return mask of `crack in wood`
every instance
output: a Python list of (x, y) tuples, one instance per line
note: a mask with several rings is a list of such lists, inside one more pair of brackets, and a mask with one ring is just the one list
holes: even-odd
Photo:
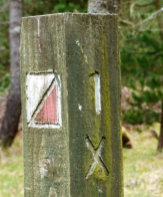
[(49, 196), (47, 197), (57, 197), (57, 194), (55, 188), (51, 187), (50, 186)]

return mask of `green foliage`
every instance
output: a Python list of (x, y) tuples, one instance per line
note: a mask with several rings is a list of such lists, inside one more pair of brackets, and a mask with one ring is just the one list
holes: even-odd
[(86, 12), (86, 1), (80, 0), (79, 0), (77, 4), (77, 1), (70, 1), (62, 0), (58, 0), (58, 4), (55, 5), (54, 8), (56, 12)]
[(135, 125), (144, 123), (144, 122), (150, 125), (155, 122), (159, 120), (159, 113), (157, 113), (154, 111), (150, 109), (143, 109), (132, 107), (130, 109), (126, 111), (124, 110), (122, 110), (122, 116), (124, 121), (130, 124)]
[[(140, 1), (135, 1), (130, 7), (131, 9), (128, 24), (132, 24), (132, 28), (128, 26), (129, 30), (128, 32), (126, 27), (124, 28), (123, 18), (121, 18), (121, 23), (122, 28), (121, 37), (121, 54), (122, 70), (122, 74), (124, 78), (124, 83), (132, 89), (132, 101), (129, 102), (131, 108), (128, 112), (122, 113), (124, 120), (132, 124), (141, 123), (145, 122), (150, 124), (154, 121), (159, 121), (159, 112), (156, 113), (153, 106), (161, 100), (163, 99), (163, 43), (160, 36), (160, 30), (158, 24), (157, 17), (144, 23), (143, 20), (152, 14), (155, 10), (154, 3), (145, 0), (140, 3)], [(142, 106), (148, 105), (148, 110)], [(146, 6), (141, 6), (145, 4)]]
[(8, 90), (8, 89), (10, 82), (10, 74), (8, 73), (6, 73), (2, 78), (0, 81), (0, 92), (4, 92), (4, 91)]
[(87, 1), (85, 0), (77, 0), (79, 1), (73, 0), (41, 0), (37, 1), (29, 0), (24, 0), (24, 6), (25, 16), (34, 15), (49, 14), (57, 12), (75, 12), (73, 11), (80, 12), (85, 12), (87, 7)]
[[(4, 90), (4, 79), (6, 74), (8, 75), (9, 69), (9, 46), (8, 29), (8, 22), (9, 18), (8, 13), (8, 9), (7, 2), (4, 0), (0, 0), (0, 11), (1, 9), (0, 16), (0, 91)], [(3, 87), (1, 87), (2, 85)]]
[(123, 120), (128, 123), (131, 124), (135, 125), (136, 124), (142, 124), (143, 122), (143, 116), (142, 111), (138, 109), (130, 108), (127, 112), (123, 110), (122, 109)]

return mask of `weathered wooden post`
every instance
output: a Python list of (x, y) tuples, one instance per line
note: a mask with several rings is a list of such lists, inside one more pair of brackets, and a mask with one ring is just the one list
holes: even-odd
[(119, 56), (117, 37), (117, 15), (113, 14), (78, 14), (67, 13), (23, 18), (22, 22), (21, 39), (21, 68), (22, 90), (24, 155), (25, 181), (25, 197), (103, 197), (119, 197), (123, 196), (122, 182), (122, 168), (121, 145), (120, 122), (120, 79)]

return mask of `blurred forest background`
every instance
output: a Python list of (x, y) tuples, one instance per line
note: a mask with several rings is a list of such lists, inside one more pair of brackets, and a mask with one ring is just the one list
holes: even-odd
[[(121, 79), (122, 83), (122, 126), (123, 140), (124, 152), (124, 175), (125, 197), (159, 197), (163, 196), (163, 155), (162, 151), (163, 145), (163, 13), (163, 0), (120, 0), (116, 2), (116, 7), (115, 11), (119, 13), (119, 35), (120, 49), (121, 69), (122, 75)], [(10, 44), (15, 37), (12, 37), (12, 28), (11, 5), (9, 0), (0, 0), (0, 129), (0, 140), (2, 147), (8, 147), (13, 143), (12, 147), (0, 150), (0, 197), (23, 196), (23, 167), (22, 160), (21, 123), (12, 127), (12, 121), (9, 128), (14, 132), (14, 135), (11, 134), (3, 141), (4, 132), (9, 127), (5, 126), (8, 120), (4, 123), (4, 116), (6, 108), (7, 98), (8, 94), (13, 97), (10, 85), (13, 85), (12, 79), (13, 77), (11, 72), (14, 67), (11, 61), (15, 53), (12, 54), (11, 49), (15, 47)], [(19, 17), (26, 16), (56, 13), (57, 12), (87, 12), (87, 8), (88, 4), (87, 0), (36, 0), (38, 1), (30, 0), (11, 0), (12, 3), (16, 2), (20, 3), (13, 9), (19, 9)], [(10, 115), (17, 112), (18, 120), (20, 115), (20, 110), (13, 111)], [(17, 29), (17, 36), (20, 32), (20, 29)], [(17, 106), (18, 109), (20, 105), (18, 101)]]

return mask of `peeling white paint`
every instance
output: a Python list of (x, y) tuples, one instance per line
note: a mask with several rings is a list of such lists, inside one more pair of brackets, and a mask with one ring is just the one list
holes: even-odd
[(76, 40), (76, 43), (79, 47), (80, 42), (79, 44), (79, 40)]
[(103, 193), (104, 192), (100, 189), (98, 189), (99, 193)]
[(80, 40), (76, 40), (76, 43), (80, 49), (82, 54), (83, 54), (85, 62), (88, 64), (88, 59), (86, 55), (85, 53), (84, 55), (84, 51), (79, 41)]
[(51, 187), (50, 186), (49, 196), (47, 197), (57, 197), (57, 194), (55, 188)]
[(40, 164), (40, 171), (41, 179), (46, 178), (44, 177), (48, 177), (48, 174), (50, 166), (50, 160), (48, 159), (43, 159), (43, 160)]
[(82, 105), (78, 104), (78, 108), (81, 112), (82, 108)]
[(100, 75), (96, 73), (94, 77), (95, 85), (95, 103), (96, 113), (99, 114), (101, 113), (101, 99), (100, 84)]
[(33, 122), (32, 122), (29, 124), (29, 127), (41, 128), (39, 129), (43, 128), (50, 129), (48, 128), (55, 129), (60, 129), (61, 127), (61, 126), (59, 123), (58, 125), (52, 124), (36, 124)]
[(37, 22), (37, 26), (38, 40), (38, 47), (40, 52), (41, 52), (41, 48), (40, 39), (40, 16), (36, 16)]
[(84, 58), (86, 63), (88, 64), (88, 59), (86, 55), (87, 54), (84, 54)]

